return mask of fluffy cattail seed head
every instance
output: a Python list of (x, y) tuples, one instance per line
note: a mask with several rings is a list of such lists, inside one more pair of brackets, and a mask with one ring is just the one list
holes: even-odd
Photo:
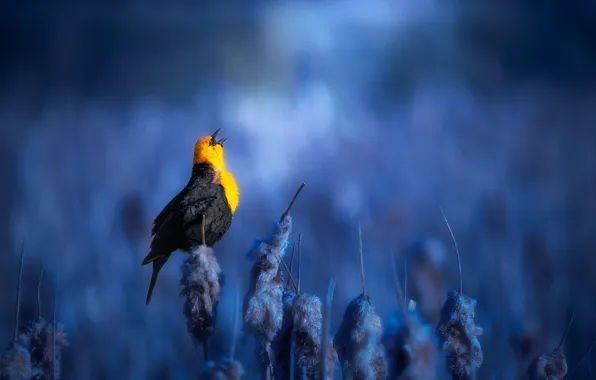
[(32, 378), (33, 373), (31, 357), (30, 351), (27, 348), (16, 342), (11, 342), (10, 347), (3, 352), (0, 356), (0, 379), (13, 380), (28, 380)]
[[(320, 356), (322, 340), (322, 303), (319, 297), (303, 293), (301, 293), (294, 298), (293, 311), (293, 339), (295, 343), (295, 353), (296, 373), (301, 373), (305, 370), (307, 378), (316, 380), (321, 379), (320, 362)], [(335, 352), (330, 344), (326, 349), (327, 353), (325, 357), (329, 364), (334, 364), (335, 360)], [(331, 365), (328, 368), (328, 372), (332, 372), (335, 366)]]
[(368, 296), (362, 294), (351, 302), (345, 310), (342, 322), (338, 331), (334, 338), (334, 344), (342, 370), (344, 379), (362, 380), (369, 379), (378, 380), (385, 379), (387, 375), (387, 365), (383, 348), (381, 343), (382, 325), (380, 317), (375, 313), (374, 308)]
[(566, 376), (568, 372), (568, 367), (566, 357), (562, 351), (556, 349), (548, 353), (541, 355), (534, 359), (529, 367), (528, 374), (529, 379), (534, 380), (563, 380)]
[(455, 291), (450, 291), (441, 311), (440, 320), (437, 330), (440, 345), (446, 357), (446, 364), (448, 373), (455, 379), (471, 379), (473, 372), (480, 367), (483, 361), (483, 353), (478, 338), (482, 333), (482, 328), (475, 326), (475, 311), (476, 301)]
[(204, 342), (212, 336), (216, 323), (217, 307), (219, 302), (223, 280), (223, 275), (214, 253), (213, 249), (207, 246), (201, 245), (192, 252), (184, 262), (182, 268), (182, 276), (180, 284), (182, 288), (181, 295), (185, 298), (183, 311), (187, 321), (187, 328), (194, 341), (197, 345)]
[(411, 308), (404, 312), (395, 313), (389, 320), (386, 332), (383, 336), (383, 342), (385, 346), (390, 369), (389, 379), (412, 380), (420, 379), (433, 380), (437, 378), (437, 368), (438, 352), (432, 331), (432, 327), (422, 323), (418, 314), (415, 309)]
[(287, 246), (292, 220), (290, 216), (286, 215), (283, 220), (275, 225), (274, 232), (268, 241), (260, 243), (249, 253), (249, 257), (257, 259), (251, 271), (251, 278), (249, 288), (244, 301), (244, 320), (247, 330), (252, 333), (262, 342), (271, 343), (282, 325), (283, 317), (282, 295), (284, 287), (283, 278), (281, 272), (281, 262)]

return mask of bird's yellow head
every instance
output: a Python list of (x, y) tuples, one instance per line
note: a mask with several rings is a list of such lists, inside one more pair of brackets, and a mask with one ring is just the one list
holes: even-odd
[(216, 138), (221, 128), (212, 133), (212, 135), (204, 137), (198, 140), (195, 145), (193, 163), (195, 164), (208, 163), (217, 171), (225, 170), (224, 151), (223, 144), (226, 140), (226, 138), (218, 140)]

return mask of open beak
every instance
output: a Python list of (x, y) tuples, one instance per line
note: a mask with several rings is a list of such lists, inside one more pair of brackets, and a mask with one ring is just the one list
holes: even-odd
[(215, 144), (223, 145), (223, 143), (228, 139), (226, 138), (221, 139), (218, 141), (217, 142), (216, 138), (221, 129), (222, 128), (218, 128), (211, 136), (210, 146), (211, 145), (217, 145)]

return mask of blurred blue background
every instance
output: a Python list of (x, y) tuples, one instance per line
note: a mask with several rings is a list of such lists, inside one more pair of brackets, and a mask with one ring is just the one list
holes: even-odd
[[(51, 316), (54, 290), (58, 292), (58, 317), (64, 324), (72, 346), (64, 352), (63, 379), (196, 379), (203, 357), (186, 332), (178, 286), (182, 254), (175, 254), (161, 274), (151, 306), (144, 304), (151, 269), (139, 265), (147, 250), (152, 219), (189, 178), (194, 141), (222, 126), (228, 162), (240, 185), (241, 201), (232, 228), (216, 249), (227, 277), (213, 353), (229, 352), (235, 286), (246, 289), (250, 264), (244, 255), (255, 239), (266, 238), (301, 181), (308, 184), (294, 207), (293, 242), (303, 233), (302, 289), (323, 296), (329, 277), (338, 277), (331, 330), (336, 331), (346, 304), (360, 293), (357, 224), (362, 223), (368, 290), (384, 320), (398, 305), (389, 262), (393, 251), (401, 264), (419, 239), (438, 238), (443, 244), (442, 280), (446, 290), (457, 286), (457, 267), (450, 238), (438, 208), (441, 204), (450, 220), (462, 254), (464, 292), (478, 300), (477, 323), (486, 330), (481, 339), (485, 356), (479, 379), (512, 379), (520, 368), (510, 341), (513, 333), (530, 331), (541, 337), (538, 352), (552, 349), (560, 339), (572, 311), (576, 316), (564, 349), (573, 368), (596, 336), (595, 226), (596, 204), (596, 48), (596, 9), (593, 3), (577, 1), (300, 1), (34, 1), (8, 2), (0, 6), (0, 292), (0, 343), (12, 338), (20, 248), (24, 240), (25, 252), (21, 323), (37, 316), (37, 279), (43, 265), (42, 315)], [(576, 373), (578, 380), (596, 377), (596, 356), (593, 352)], [(254, 370), (252, 341), (236, 347), (248, 372)], [(415, 278), (409, 278), (409, 288), (416, 289)]]

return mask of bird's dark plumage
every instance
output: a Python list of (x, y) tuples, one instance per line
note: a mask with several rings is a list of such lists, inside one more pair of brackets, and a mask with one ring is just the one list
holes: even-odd
[[(159, 272), (163, 267), (171, 254), (177, 250), (189, 251), (202, 243), (211, 246), (218, 242), (231, 226), (233, 214), (226, 197), (224, 189), (219, 183), (219, 175), (208, 162), (193, 165), (192, 176), (185, 188), (173, 198), (157, 216), (154, 221), (152, 231), (152, 240), (149, 252), (143, 261), (142, 266), (153, 262), (153, 271), (147, 296), (146, 305), (150, 302)], [(203, 214), (205, 218), (205, 242), (202, 241), (202, 232)]]

